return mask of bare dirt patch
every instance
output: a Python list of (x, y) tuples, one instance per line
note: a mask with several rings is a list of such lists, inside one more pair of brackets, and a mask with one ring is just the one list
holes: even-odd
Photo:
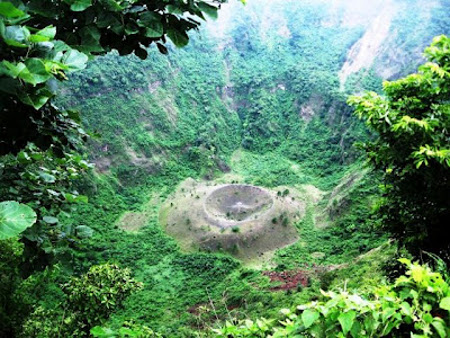
[(280, 285), (278, 285), (270, 288), (271, 291), (294, 290), (300, 286), (304, 287), (308, 286), (310, 272), (301, 270), (294, 270), (290, 271), (284, 271), (280, 272), (274, 271), (266, 271), (262, 273), (269, 278), (271, 283), (276, 283)]
[(142, 228), (148, 225), (150, 219), (158, 216), (158, 211), (159, 207), (161, 204), (161, 196), (157, 193), (153, 193), (149, 198), (148, 202), (143, 206), (142, 210), (136, 211), (130, 211), (126, 212), (119, 217), (115, 224), (121, 229), (130, 232), (138, 232)]
[(186, 251), (225, 251), (246, 263), (258, 261), (268, 261), (276, 250), (292, 244), (298, 240), (297, 229), (292, 225), (301, 219), (305, 212), (305, 203), (300, 192), (291, 190), (288, 196), (281, 196), (279, 189), (270, 190), (265, 188), (242, 184), (226, 184), (188, 179), (181, 184), (178, 188), (165, 202), (160, 210), (160, 222), (168, 233), (178, 241), (182, 249)]
[(347, 59), (339, 73), (339, 77), (342, 90), (343, 89), (346, 81), (349, 76), (365, 68), (370, 68), (378, 55), (380, 55), (383, 43), (389, 36), (391, 23), (396, 13), (399, 9), (397, 4), (390, 0), (386, 0), (383, 5), (383, 9), (377, 17), (373, 21), (365, 33), (352, 47), (348, 53)]
[(328, 202), (324, 208), (319, 212), (315, 216), (315, 224), (317, 228), (324, 228), (326, 227), (347, 208), (350, 201), (348, 197), (352, 190), (361, 180), (368, 173), (368, 169), (361, 169), (361, 170), (353, 172), (343, 178), (340, 182), (331, 192), (328, 197)]
[[(315, 116), (317, 112), (323, 110), (324, 102), (323, 98), (319, 95), (317, 94), (313, 94), (309, 99), (307, 103), (306, 103), (300, 107), (299, 108), (299, 114), (302, 119), (306, 122), (308, 122)], [(295, 105), (298, 106), (298, 102), (296, 102)]]
[(147, 224), (148, 216), (146, 213), (140, 212), (128, 212), (123, 215), (122, 216), (117, 223), (117, 226), (122, 229), (127, 231), (134, 232), (138, 231)]

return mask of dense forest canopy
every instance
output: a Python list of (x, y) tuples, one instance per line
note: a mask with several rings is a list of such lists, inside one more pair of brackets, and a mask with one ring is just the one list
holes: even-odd
[(450, 3), (446, 0), (378, 0), (369, 2), (336, 0), (199, 1), (81, 0), (45, 1), (0, 1), (0, 335), (15, 337), (189, 337), (384, 336), (445, 337), (450, 335), (449, 241), (445, 234), (449, 216), (450, 126), (449, 91)]

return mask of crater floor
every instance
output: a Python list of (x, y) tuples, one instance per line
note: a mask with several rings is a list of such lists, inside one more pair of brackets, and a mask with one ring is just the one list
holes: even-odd
[(231, 184), (222, 186), (213, 190), (206, 198), (204, 202), (204, 208), (205, 214), (210, 223), (223, 229), (228, 227), (239, 226), (249, 221), (258, 219), (258, 217), (262, 216), (273, 207), (273, 200), (270, 194), (265, 190), (255, 186), (238, 184)]

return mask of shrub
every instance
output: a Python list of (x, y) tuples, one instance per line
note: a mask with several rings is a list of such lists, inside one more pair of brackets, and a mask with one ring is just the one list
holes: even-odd
[(111, 313), (117, 310), (128, 296), (142, 287), (142, 283), (138, 282), (131, 277), (131, 273), (129, 269), (122, 269), (113, 264), (104, 264), (91, 267), (88, 272), (80, 277), (72, 277), (70, 281), (62, 286), (62, 289), (66, 295), (66, 302), (59, 307), (54, 309), (46, 309), (38, 306), (25, 323), (23, 330), (23, 336), (30, 337), (47, 337), (74, 336), (79, 337), (88, 336), (90, 328), (101, 323), (107, 319)]

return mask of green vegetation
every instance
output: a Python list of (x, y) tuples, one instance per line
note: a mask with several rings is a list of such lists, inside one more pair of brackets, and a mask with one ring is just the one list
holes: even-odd
[(448, 325), (450, 314), (450, 286), (440, 273), (432, 272), (429, 267), (420, 265), (405, 259), (400, 259), (408, 268), (407, 273), (397, 279), (395, 283), (373, 288), (363, 295), (343, 291), (339, 293), (331, 292), (321, 292), (326, 300), (299, 306), (292, 312), (288, 309), (284, 309), (280, 312), (285, 316), (280, 321), (260, 319), (256, 321), (247, 320), (234, 324), (228, 321), (222, 328), (214, 330), (219, 336), (228, 337), (288, 337), (309, 334), (316, 337), (327, 337), (331, 336), (342, 337), (402, 337), (410, 335), (414, 337), (447, 337), (450, 332)]
[[(353, 337), (388, 336), (444, 337), (449, 335), (448, 243), (443, 222), (448, 218), (449, 40), (447, 1), (372, 1), (361, 6), (342, 1), (257, 1), (224, 5), (226, 1), (57, 0), (0, 1), (0, 332), (1, 337), (110, 337), (287, 336), (304, 335)], [(300, 238), (294, 244), (265, 252), (258, 249), (251, 264), (237, 259), (240, 243), (229, 250), (183, 250), (182, 240), (170, 237), (163, 227), (164, 202), (188, 178), (208, 184), (248, 184), (272, 189), (275, 201), (298, 211), (278, 212), (268, 218), (268, 232), (282, 226)], [(168, 208), (184, 210), (204, 197), (194, 189), (182, 188), (187, 204), (167, 203)], [(429, 62), (419, 68), (419, 73), (398, 79), (415, 70), (422, 61), (420, 53), (435, 35), (441, 35), (426, 52)], [(191, 209), (179, 221), (192, 231), (198, 218)], [(225, 236), (245, 236), (245, 232), (236, 227), (219, 234)], [(430, 266), (411, 262), (422, 257), (423, 249), (437, 254), (424, 255)], [(349, 101), (358, 116), (346, 102), (348, 95), (373, 90)], [(222, 3), (218, 21), (199, 22), (207, 16), (215, 18)], [(356, 141), (364, 144), (363, 151), (353, 146)], [(341, 70), (351, 69), (344, 82)], [(386, 36), (376, 35), (382, 27), (386, 28)], [(382, 84), (384, 77), (397, 80)], [(371, 165), (365, 166), (365, 154)]]

